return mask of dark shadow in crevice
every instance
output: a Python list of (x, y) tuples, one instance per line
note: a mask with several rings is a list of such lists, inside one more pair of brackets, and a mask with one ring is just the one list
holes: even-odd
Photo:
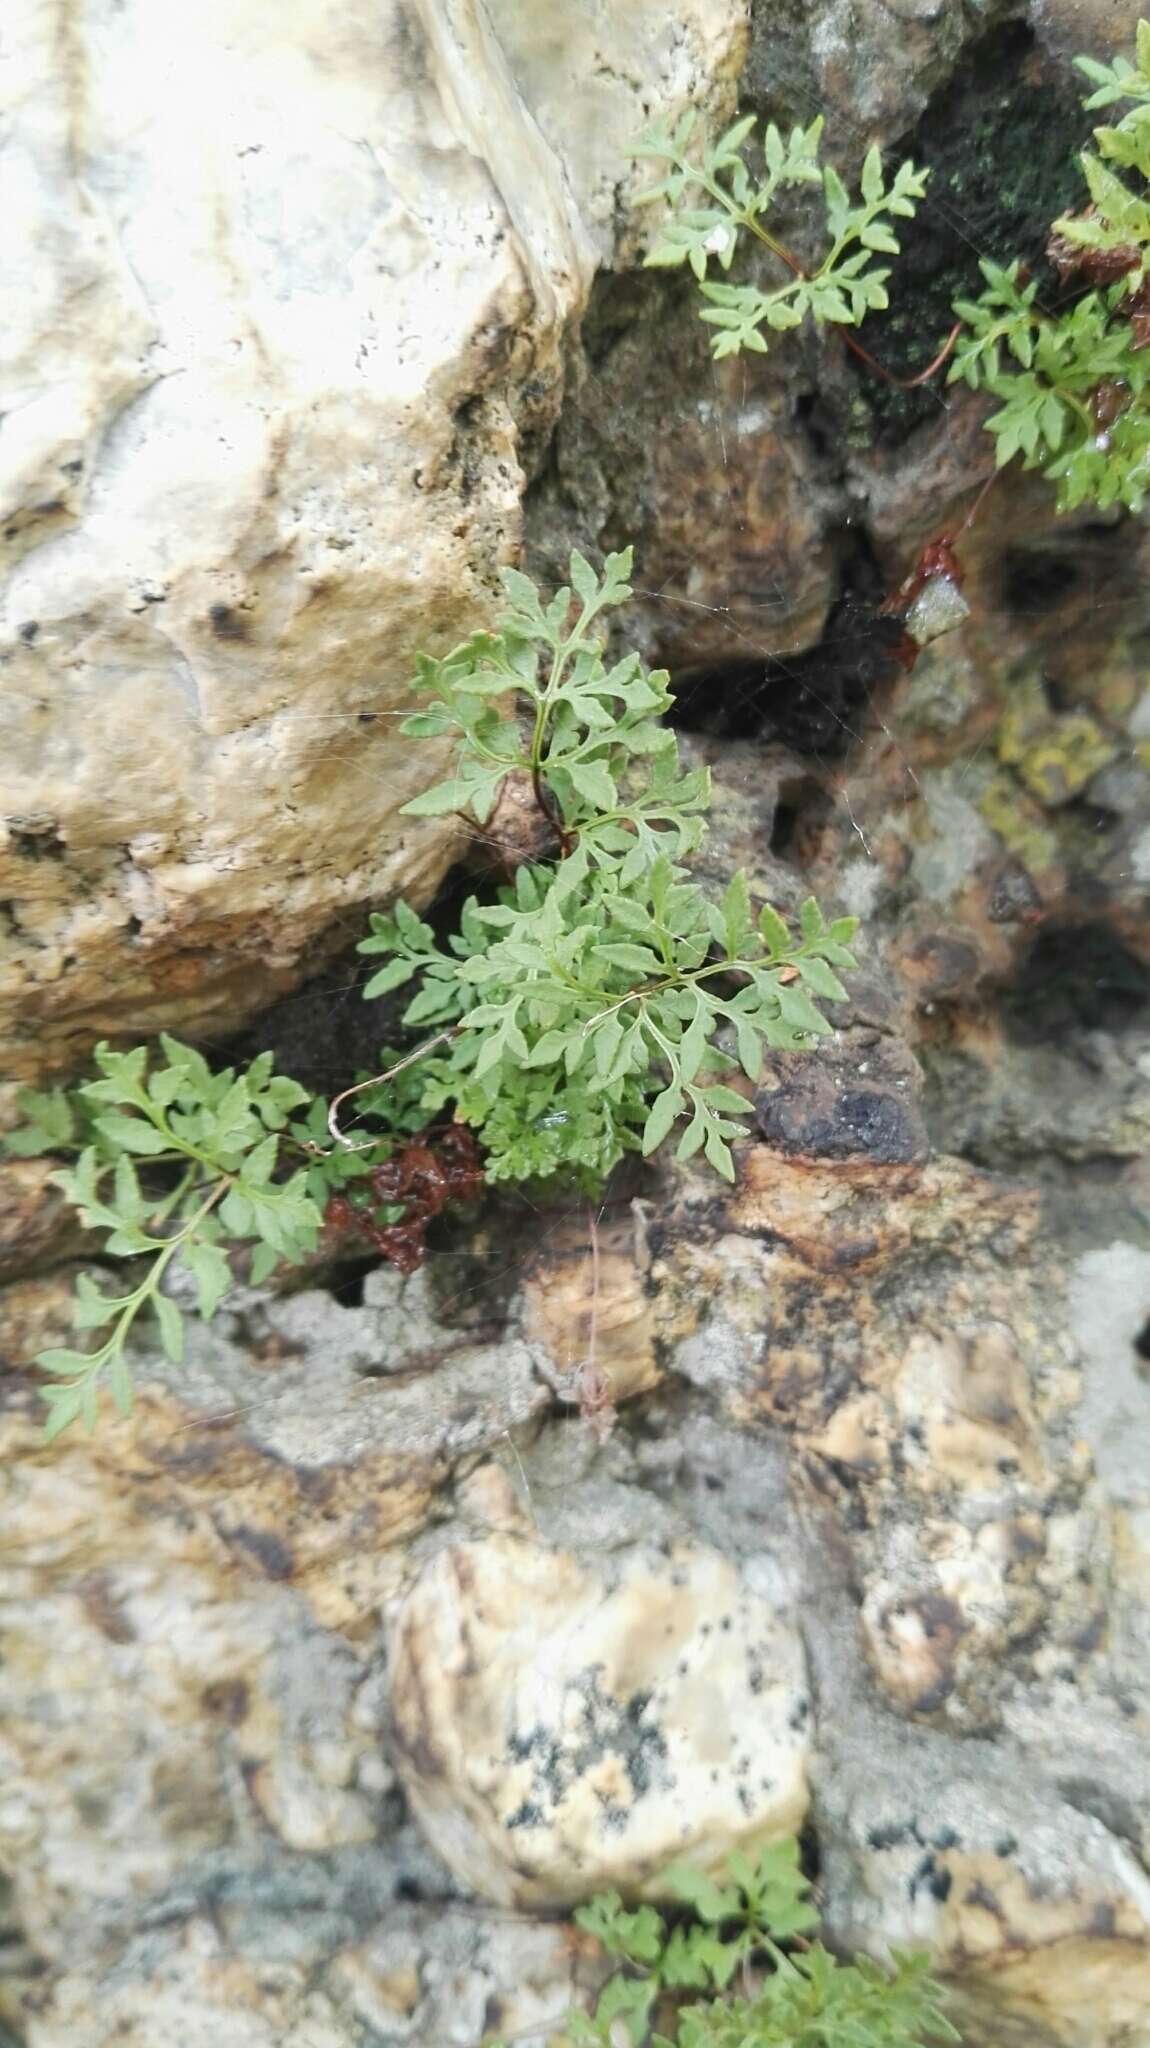
[(353, 947), (330, 958), (323, 970), (259, 1014), (237, 1038), (211, 1048), (212, 1065), (242, 1065), (267, 1050), (273, 1053), (276, 1072), (294, 1079), (311, 1092), (329, 1097), (354, 1083), (359, 1076), (377, 1071), (381, 1046), (395, 1042), (400, 1033), (400, 1018), (411, 994), (407, 989), (370, 1003), (363, 998), (363, 987), (380, 963), (358, 956)]
[(324, 1283), (326, 1290), (340, 1306), (350, 1309), (361, 1309), (364, 1305), (366, 1278), (381, 1264), (378, 1257), (342, 1261), (331, 1273)]
[(798, 754), (833, 762), (843, 759), (864, 735), (874, 694), (889, 687), (899, 673), (896, 652), (902, 641), (902, 623), (879, 610), (885, 594), (877, 564), (862, 536), (853, 531), (842, 538), (843, 556), (839, 597), (830, 610), (824, 631), (816, 645), (795, 655), (742, 656), (678, 674), (673, 681), (675, 702), (669, 720), (677, 729), (721, 740), (784, 744)]
[(1001, 573), (1002, 607), (1016, 616), (1028, 618), (1042, 617), (1057, 609), (1078, 587), (1081, 575), (1077, 562), (1069, 558), (1064, 550), (1050, 551), (1008, 549), (1004, 555)]
[(815, 775), (797, 775), (784, 778), (780, 784), (770, 832), (769, 847), (772, 854), (781, 859), (802, 864), (804, 839), (811, 830), (822, 826), (833, 807), (833, 801), (823, 783)]
[(1089, 1032), (1123, 1033), (1150, 1018), (1150, 968), (1131, 952), (1112, 928), (1103, 923), (1048, 924), (1032, 941), (1012, 981), (1001, 993), (999, 1006), (1008, 1035), (1018, 1044), (1065, 1046), (1068, 1040)]
[(822, 1873), (822, 1858), (820, 1838), (813, 1820), (808, 1819), (798, 1835), (800, 1868), (812, 1887), (818, 1887)]
[[(997, 607), (1010, 617), (1026, 623), (1029, 633), (1038, 635), (1036, 650), (1057, 671), (1064, 653), (1066, 631), (1081, 629), (1096, 612), (1105, 612), (1108, 636), (1138, 633), (1144, 624), (1144, 594), (1136, 558), (1137, 532), (1126, 520), (1113, 522), (1066, 523), (1021, 544), (1005, 547), (995, 574)], [(1078, 696), (1069, 685), (1064, 694)]]
[(18, 820), (12, 820), (9, 835), (9, 844), (14, 855), (30, 861), (64, 860), (68, 853), (67, 843), (52, 823), (40, 821), (22, 823)]
[[(930, 100), (917, 125), (888, 152), (892, 163), (908, 157), (930, 174), (915, 220), (897, 222), (901, 254), (892, 260), (888, 309), (868, 316), (859, 333), (864, 346), (898, 377), (914, 376), (927, 366), (952, 324), (954, 297), (977, 297), (983, 287), (979, 258), (1005, 263), (1019, 257), (1038, 283), (1040, 301), (1048, 306), (1058, 295), (1058, 280), (1044, 257), (1051, 223), (1061, 213), (1083, 207), (1088, 196), (1076, 156), (1089, 138), (1092, 122), (1081, 106), (1083, 87), (1044, 51), (1032, 30), (1017, 19), (994, 28), (966, 53), (956, 75)], [(864, 388), (880, 443), (895, 446), (921, 422), (940, 416), (939, 378), (908, 392), (867, 377)]]

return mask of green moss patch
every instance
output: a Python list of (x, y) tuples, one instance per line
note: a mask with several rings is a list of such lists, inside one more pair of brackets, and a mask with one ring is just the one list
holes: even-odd
[[(955, 80), (932, 99), (915, 129), (888, 152), (892, 159), (908, 155), (930, 171), (926, 197), (915, 220), (900, 228), (901, 251), (889, 280), (890, 312), (869, 317), (859, 332), (864, 346), (896, 376), (914, 376), (931, 361), (953, 323), (953, 298), (981, 290), (980, 256), (1002, 263), (1020, 256), (1053, 297), (1056, 281), (1044, 257), (1051, 220), (1082, 201), (1085, 189), (1076, 157), (1091, 133), (1077, 82), (1042, 58), (1030, 30), (1015, 22), (991, 34), (975, 49)], [(937, 415), (939, 401), (935, 386), (906, 393), (868, 376), (865, 387), (873, 431), (882, 444), (898, 443), (921, 421)]]

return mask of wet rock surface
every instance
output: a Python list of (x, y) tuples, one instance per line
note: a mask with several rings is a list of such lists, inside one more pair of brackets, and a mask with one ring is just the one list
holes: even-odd
[(920, 1073), (912, 1055), (896, 1041), (883, 1040), (876, 1030), (863, 1028), (839, 1033), (834, 1051), (813, 1061), (807, 1054), (768, 1054), (765, 1081), (755, 1098), (757, 1128), (767, 1145), (785, 1155), (831, 1161), (868, 1161), (878, 1164), (907, 1164), (925, 1159), (928, 1149), (926, 1128), (916, 1101)]

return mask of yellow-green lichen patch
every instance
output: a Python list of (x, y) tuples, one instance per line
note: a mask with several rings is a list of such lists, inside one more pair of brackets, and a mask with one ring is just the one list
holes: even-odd
[(1056, 864), (1058, 857), (1058, 842), (1054, 833), (1044, 824), (1034, 803), (1008, 773), (993, 776), (981, 794), (978, 807), (985, 821), (1014, 855), (1032, 872), (1044, 870)]
[(1054, 721), (1040, 678), (1036, 675), (1025, 678), (1011, 687), (1008, 705), (999, 723), (996, 744), (999, 760), (1006, 766), (1019, 767), (1031, 749), (1045, 737)]
[(1119, 740), (1088, 712), (1080, 709), (1060, 713), (1051, 708), (1040, 677), (1031, 675), (1013, 686), (996, 735), (996, 751), (1003, 766), (1012, 770), (1032, 797), (1045, 808), (1055, 808), (1081, 795), (1093, 778), (1119, 756)]
[(1128, 655), (1120, 656), (1116, 655), (1083, 684), (1081, 693), (1104, 720), (1121, 724), (1133, 709), (1139, 697), (1139, 672)]
[(1052, 720), (1047, 734), (1024, 753), (1016, 771), (1029, 792), (1045, 807), (1056, 807), (1081, 794), (1096, 774), (1117, 758), (1118, 746), (1093, 719), (1084, 713), (1074, 713)]

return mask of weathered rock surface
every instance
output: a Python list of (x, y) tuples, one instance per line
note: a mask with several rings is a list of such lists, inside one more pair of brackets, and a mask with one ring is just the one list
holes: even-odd
[[(522, 1345), (483, 1346), (439, 1327), (415, 1284), (387, 1275), (360, 1311), (339, 1309), (325, 1294), (250, 1307), (193, 1341), (177, 1376), (147, 1376), (132, 1419), (52, 1454), (39, 1443), (35, 1396), (9, 1380), (4, 1459), (5, 1524), (2, 1850), (22, 1928), (38, 1950), (59, 1955), (83, 1923), (123, 1917), (129, 1898), (179, 1884), (186, 1864), (220, 1853), (251, 1855), (262, 1836), (314, 1854), (375, 1841), (393, 1777), (380, 1755), (382, 1695), (376, 1614), (403, 1582), (403, 1542), (426, 1524), (435, 1494), (460, 1458), (493, 1448), (550, 1399)], [(397, 1294), (408, 1298), (401, 1353), (394, 1341)]]
[[(1064, 2048), (1119, 2042), (1148, 1993), (1146, 1660), (1150, 1653), (1147, 1547), (1150, 1394), (1135, 1370), (1121, 1383), (1121, 1438), (1106, 1394), (1118, 1344), (1134, 1343), (1145, 1263), (1128, 1250), (1079, 1260), (1068, 1306), (1029, 1191), (958, 1163), (792, 1154), (762, 1141), (745, 1149), (730, 1196), (699, 1175), (651, 1191), (645, 1230), (618, 1237), (600, 1271), (624, 1305), (642, 1297), (661, 1376), (604, 1443), (550, 1409), (564, 1366), (541, 1337), (547, 1249), (533, 1249), (522, 1299), (499, 1231), (477, 1295), (474, 1253), (406, 1280), (369, 1275), (360, 1309), (316, 1293), (240, 1303), (178, 1369), (144, 1360), (136, 1421), (44, 1452), (11, 1414), (5, 1633), (5, 1840), (22, 1938), (58, 1968), (9, 2004), (38, 2048), (66, 2042), (85, 1987), (114, 1964), (113, 2014), (143, 2029), (174, 2024), (136, 1981), (156, 1959), (195, 2009), (251, 2011), (252, 2039), (287, 2012), (334, 2029), (392, 2002), (421, 2039), (454, 1938), (432, 1936), (416, 1977), (363, 1956), (394, 1941), (396, 1883), (530, 1906), (566, 1902), (614, 1880), (641, 1890), (676, 1853), (713, 1865), (732, 1842), (799, 1823), (809, 1770), (829, 1929), (849, 1946), (921, 1941), (957, 1976), (968, 2006)], [(341, 1884), (375, 1904), (353, 1930), (331, 1905), (307, 1990), (258, 1898)], [(576, 1993), (539, 1961), (538, 2005), (516, 2003), (479, 1913), (457, 2040), (480, 2040), (471, 2002), (505, 1997), (526, 2027)], [(574, 1216), (555, 1248), (557, 1298), (571, 1300)], [(394, 1770), (452, 1878), (410, 1835)], [(77, 1720), (66, 1704), (78, 1688), (95, 1707)], [(386, 1673), (376, 1619), (389, 1614)]]
[(655, 1344), (656, 1330), (649, 1287), (650, 1259), (643, 1212), (640, 1206), (629, 1213), (597, 1219), (593, 1239), (586, 1212), (575, 1212), (549, 1232), (543, 1245), (527, 1259), (524, 1268), (524, 1324), (548, 1381), (563, 1398), (587, 1410), (598, 1399), (604, 1408), (651, 1390), (662, 1377)]
[(573, 1556), (503, 1539), (442, 1552), (413, 1589), (395, 1622), (390, 1700), (398, 1761), (416, 1813), (450, 1869), (481, 1896), (502, 1905), (567, 1906), (603, 1888), (647, 1892), (670, 1861), (682, 1858), (715, 1873), (735, 1845), (797, 1833), (805, 1814), (810, 1709), (801, 1645), (793, 1616), (714, 1552), (675, 1547), (664, 1558), (635, 1552), (607, 1575), (582, 1567)]
[(58, 1161), (43, 1157), (27, 1159), (6, 1159), (0, 1166), (0, 1278), (7, 1280), (31, 1275), (43, 1264), (57, 1262), (84, 1244), (86, 1238), (62, 1192), (52, 1184)]
[[(641, 4), (612, 26), (579, 9), (543, 34), (532, 8), (352, 3), (333, 24), (311, 1), (231, 0), (173, 23), (134, 3), (99, 28), (67, 0), (18, 13), (4, 50), (15, 129), (4, 158), (10, 321), (0, 397), (0, 775), (0, 976), (5, 1082), (68, 1067), (100, 1036), (183, 1023), (228, 1029), (287, 985), (341, 915), (401, 889), (425, 897), (444, 868), (456, 828), (398, 823), (399, 806), (427, 780), (428, 761), (393, 736), (417, 647), (447, 644), (488, 613), (498, 567), (516, 556), (525, 469), (560, 400), (562, 339), (611, 243), (622, 146), (648, 113), (727, 103), (745, 41), (742, 0), (695, 0), (670, 28), (662, 7)], [(593, 126), (567, 93), (571, 70), (599, 80)]]
[[(497, 2026), (514, 2038), (541, 2042), (601, 1973), (568, 1953), (562, 1928), (510, 1918), (484, 1919), (474, 1909), (412, 1906), (374, 1890), (365, 1862), (349, 1858), (329, 1872), (269, 1873), (241, 1898), (222, 1884), (209, 1914), (170, 1913), (163, 1924), (128, 1947), (94, 2005), (90, 1977), (68, 1970), (37, 2001), (26, 2038), (30, 2048), (86, 2048), (221, 2048), (364, 2048), (365, 2041), (469, 2048)], [(371, 1925), (385, 1911), (386, 1926)]]
[[(178, 1369), (142, 1350), (134, 1419), (43, 1450), (28, 1353), (59, 1334), (76, 1259), (40, 1165), (12, 1168), (3, 1193), (0, 1412), (5, 1534), (0, 1641), (0, 1857), (8, 1877), (0, 2022), (24, 2048), (361, 2048), (374, 2041), (474, 2048), (494, 2029), (541, 2044), (599, 1966), (530, 1904), (572, 1900), (602, 1882), (650, 1889), (666, 1854), (717, 1863), (726, 1845), (806, 1819), (828, 1932), (843, 1947), (923, 1944), (950, 1977), (969, 2048), (1142, 2048), (1150, 1999), (1150, 1175), (1150, 977), (1146, 541), (1134, 522), (1057, 522), (1039, 479), (1002, 479), (961, 543), (970, 619), (897, 678), (873, 609), (927, 537), (962, 518), (988, 471), (979, 400), (880, 400), (829, 340), (715, 371), (685, 281), (630, 274), (648, 220), (617, 201), (621, 147), (649, 111), (730, 100), (742, 23), (735, 5), (542, 12), (505, 1), (404, 13), (405, 127), (383, 87), (400, 13), (232, 5), (167, 36), (133, 4), (52, 90), (85, 116), (90, 175), (49, 250), (61, 286), (47, 355), (52, 402), (11, 409), (10, 660), (32, 749), (42, 666), (59, 687), (43, 800), (20, 797), (5, 877), (11, 986), (38, 976), (20, 1057), (61, 1059), (99, 1030), (228, 1019), (286, 983), (337, 910), (435, 877), (448, 848), (389, 824), (409, 785), (386, 733), (416, 641), (449, 639), (484, 609), (563, 387), (568, 396), (525, 514), (535, 560), (639, 540), (635, 641), (684, 670), (688, 744), (720, 786), (701, 873), (720, 886), (734, 863), (790, 915), (806, 893), (863, 917), (858, 967), (819, 1059), (771, 1058), (734, 1188), (663, 1168), (612, 1192), (592, 1235), (585, 1206), (494, 1209), (411, 1278), (317, 1269), (294, 1296), (242, 1289)], [(868, 138), (934, 155), (937, 201), (895, 287), (894, 368), (920, 366), (965, 262), (1056, 212), (1078, 118), (1065, 57), (1127, 44), (1138, 7), (832, 1), (756, 12), (744, 91), (782, 119), (827, 110), (845, 170)], [(188, 84), (213, 36), (226, 45), (208, 173), (194, 171)], [(129, 48), (153, 86), (128, 142), (109, 141)], [(39, 113), (30, 190), (65, 147)], [(594, 260), (616, 266), (574, 332)], [(63, 303), (84, 284), (84, 333)], [(600, 1380), (615, 1427), (594, 1427)]]

